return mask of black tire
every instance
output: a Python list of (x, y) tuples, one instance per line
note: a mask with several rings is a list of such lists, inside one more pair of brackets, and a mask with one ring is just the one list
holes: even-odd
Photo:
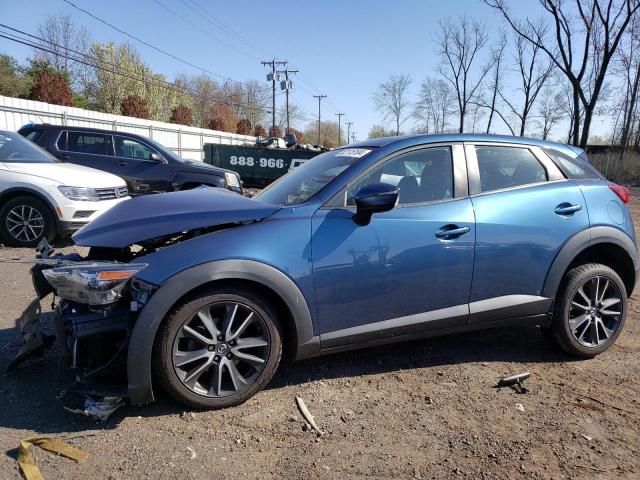
[[(180, 403), (198, 409), (218, 409), (234, 406), (244, 402), (266, 386), (273, 377), (279, 365), (282, 355), (282, 331), (275, 311), (267, 301), (254, 291), (243, 288), (219, 288), (202, 292), (188, 299), (170, 313), (161, 326), (155, 340), (153, 356), (153, 371), (154, 377), (163, 390)], [(237, 303), (243, 308), (253, 311), (262, 320), (258, 328), (268, 340), (268, 344), (264, 348), (264, 363), (259, 371), (255, 372), (253, 381), (242, 390), (223, 396), (210, 396), (198, 393), (186, 385), (181, 378), (174, 363), (175, 342), (181, 341), (179, 335), (185, 325), (191, 326), (198, 313), (204, 308), (215, 308), (219, 305)]]
[[(610, 267), (600, 264), (591, 263), (578, 266), (567, 273), (560, 287), (554, 308), (553, 319), (550, 330), (553, 339), (566, 353), (579, 358), (591, 358), (605, 351), (613, 345), (623, 329), (626, 320), (627, 308), (627, 294), (625, 286), (619, 275)], [(598, 303), (594, 301), (592, 295), (584, 290), (588, 285), (592, 285), (596, 280), (605, 282), (606, 288), (619, 295), (619, 300), (615, 305), (615, 311), (620, 314), (606, 318), (601, 312), (612, 312), (604, 307), (598, 307)], [(593, 337), (598, 337), (594, 345), (586, 345), (580, 342), (576, 336), (580, 332), (584, 333), (580, 327), (575, 335), (571, 327), (570, 318), (574, 319), (574, 325), (578, 324), (578, 318), (584, 310), (587, 320), (584, 329), (591, 328), (588, 332), (590, 342), (594, 342)], [(615, 322), (615, 330), (604, 340), (600, 340), (600, 336), (603, 332), (602, 327), (590, 327), (596, 318), (605, 318)], [(587, 293), (588, 300), (578, 293), (582, 286), (582, 292)], [(588, 306), (589, 308), (576, 307), (576, 304)], [(593, 287), (588, 291), (593, 292)]]
[[(32, 196), (24, 195), (12, 199), (5, 203), (0, 210), (0, 233), (6, 245), (13, 247), (35, 247), (44, 238), (51, 242), (56, 236), (56, 230), (53, 216), (49, 207), (41, 200)], [(16, 225), (17, 217), (22, 212), (28, 212), (33, 214), (30, 221), (33, 226), (23, 231), (22, 228)]]

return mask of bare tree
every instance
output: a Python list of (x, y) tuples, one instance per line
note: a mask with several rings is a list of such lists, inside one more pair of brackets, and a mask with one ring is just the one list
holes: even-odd
[(622, 115), (622, 124), (619, 145), (620, 143), (619, 161), (623, 161), (637, 115), (638, 103), (638, 90), (640, 82), (640, 19), (636, 16), (632, 21), (620, 52), (619, 61), (619, 68), (621, 71), (624, 83), (624, 93), (621, 108), (617, 109)]
[(555, 91), (550, 87), (546, 87), (541, 93), (541, 100), (539, 103), (537, 111), (537, 122), (541, 130), (541, 136), (543, 140), (546, 140), (549, 136), (552, 130), (563, 118), (564, 114), (562, 106), (563, 98), (563, 92)]
[(491, 54), (493, 66), (493, 75), (490, 89), (491, 101), (488, 107), (490, 111), (487, 123), (486, 134), (490, 133), (492, 122), (496, 109), (497, 98), (501, 89), (502, 81), (502, 63), (504, 51), (507, 45), (507, 40), (504, 32), (500, 32), (498, 43), (492, 48)]
[(549, 61), (542, 63), (539, 57), (542, 52), (538, 46), (527, 41), (522, 37), (518, 36), (516, 40), (516, 48), (515, 63), (517, 67), (517, 72), (521, 83), (518, 89), (522, 95), (522, 101), (520, 106), (514, 101), (510, 95), (499, 92), (501, 98), (518, 119), (520, 124), (519, 135), (524, 137), (527, 122), (538, 96), (545, 84), (552, 74), (554, 67), (553, 62)]
[(459, 132), (463, 133), (465, 124), (465, 117), (472, 101), (490, 69), (490, 65), (482, 67), (478, 73), (474, 72), (474, 67), (481, 51), (487, 43), (486, 25), (464, 16), (458, 19), (455, 23), (448, 19), (440, 21), (441, 33), (436, 39), (438, 51), (442, 58), (438, 70), (453, 87), (456, 95), (459, 114)]
[(87, 67), (68, 58), (75, 51), (84, 54), (89, 50), (89, 36), (87, 31), (84, 27), (75, 25), (70, 15), (50, 15), (37, 27), (38, 34), (42, 39), (37, 42), (48, 50), (47, 51), (36, 49), (34, 53), (34, 58), (48, 63), (56, 72), (68, 75), (71, 83), (78, 84), (80, 71)]
[(451, 111), (451, 104), (454, 98), (454, 93), (448, 83), (442, 79), (435, 79), (431, 77), (427, 77), (422, 83), (414, 109), (414, 117), (423, 123), (419, 129), (425, 133), (440, 133), (446, 130), (447, 121)]
[(410, 107), (411, 103), (408, 98), (408, 90), (411, 83), (410, 75), (405, 74), (392, 74), (387, 80), (379, 85), (377, 90), (373, 95), (373, 99), (377, 110), (383, 114), (383, 121), (387, 121), (391, 117), (396, 125), (396, 135), (399, 135), (401, 126), (405, 121), (411, 117)]
[[(549, 58), (566, 77), (572, 89), (573, 118), (571, 139), (573, 144), (585, 148), (587, 143), (592, 120), (601, 92), (610, 63), (619, 45), (626, 28), (640, 6), (639, 0), (588, 0), (576, 1), (576, 14), (572, 13), (566, 3), (561, 0), (538, 0), (550, 18), (552, 35), (552, 40), (547, 33), (548, 29), (544, 23), (535, 24), (530, 20), (521, 21), (513, 15), (504, 0), (483, 0), (486, 4), (498, 10), (514, 31), (520, 36), (547, 54)], [(581, 109), (584, 115), (580, 118)]]

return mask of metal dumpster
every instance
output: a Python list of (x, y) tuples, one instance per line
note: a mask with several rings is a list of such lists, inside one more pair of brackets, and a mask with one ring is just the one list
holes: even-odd
[(313, 150), (299, 149), (265, 148), (257, 146), (239, 146), (204, 143), (205, 162), (215, 166), (235, 171), (241, 176), (244, 187), (262, 188), (301, 164), (322, 152)]

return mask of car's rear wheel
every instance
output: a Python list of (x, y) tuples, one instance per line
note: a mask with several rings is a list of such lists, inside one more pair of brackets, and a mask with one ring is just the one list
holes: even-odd
[(551, 332), (554, 339), (567, 353), (582, 358), (590, 358), (610, 348), (619, 336), (624, 326), (627, 310), (627, 296), (625, 286), (619, 275), (613, 269), (601, 264), (585, 264), (571, 270), (565, 277), (555, 304)]
[(202, 293), (184, 303), (171, 313), (162, 326), (154, 345), (154, 375), (167, 393), (180, 402), (195, 408), (224, 408), (242, 403), (259, 391), (271, 380), (280, 362), (282, 351), (282, 335), (276, 315), (268, 302), (251, 290), (232, 289), (222, 290), (218, 289)]
[(13, 247), (34, 247), (44, 238), (50, 241), (55, 237), (55, 227), (53, 218), (50, 210), (45, 203), (37, 198), (29, 196), (19, 196), (8, 201), (0, 210), (0, 232), (6, 244)]

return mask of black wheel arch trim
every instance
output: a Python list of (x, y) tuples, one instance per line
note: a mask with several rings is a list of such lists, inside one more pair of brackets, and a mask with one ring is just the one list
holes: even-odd
[[(633, 262), (633, 269), (637, 277), (639, 265), (638, 264), (638, 253), (636, 245), (630, 237), (625, 233), (615, 228), (606, 226), (596, 226), (588, 228), (577, 233), (566, 242), (556, 256), (548, 272), (543, 286), (542, 295), (546, 297), (555, 297), (563, 277), (567, 269), (577, 256), (589, 247), (602, 243), (609, 243), (617, 245), (626, 251), (629, 255)], [(626, 294), (631, 295), (631, 290)]]
[(311, 356), (320, 350), (320, 338), (314, 335), (314, 326), (311, 314), (305, 298), (297, 286), (287, 275), (273, 267), (256, 261), (237, 259), (215, 261), (199, 265), (178, 273), (165, 282), (152, 296), (139, 315), (131, 334), (127, 362), (127, 372), (129, 396), (132, 405), (154, 401), (152, 381), (152, 353), (156, 334), (160, 325), (172, 307), (183, 297), (191, 291), (209, 282), (220, 280), (247, 280), (259, 283), (276, 292), (288, 307), (295, 321), (297, 340), (296, 359)]

